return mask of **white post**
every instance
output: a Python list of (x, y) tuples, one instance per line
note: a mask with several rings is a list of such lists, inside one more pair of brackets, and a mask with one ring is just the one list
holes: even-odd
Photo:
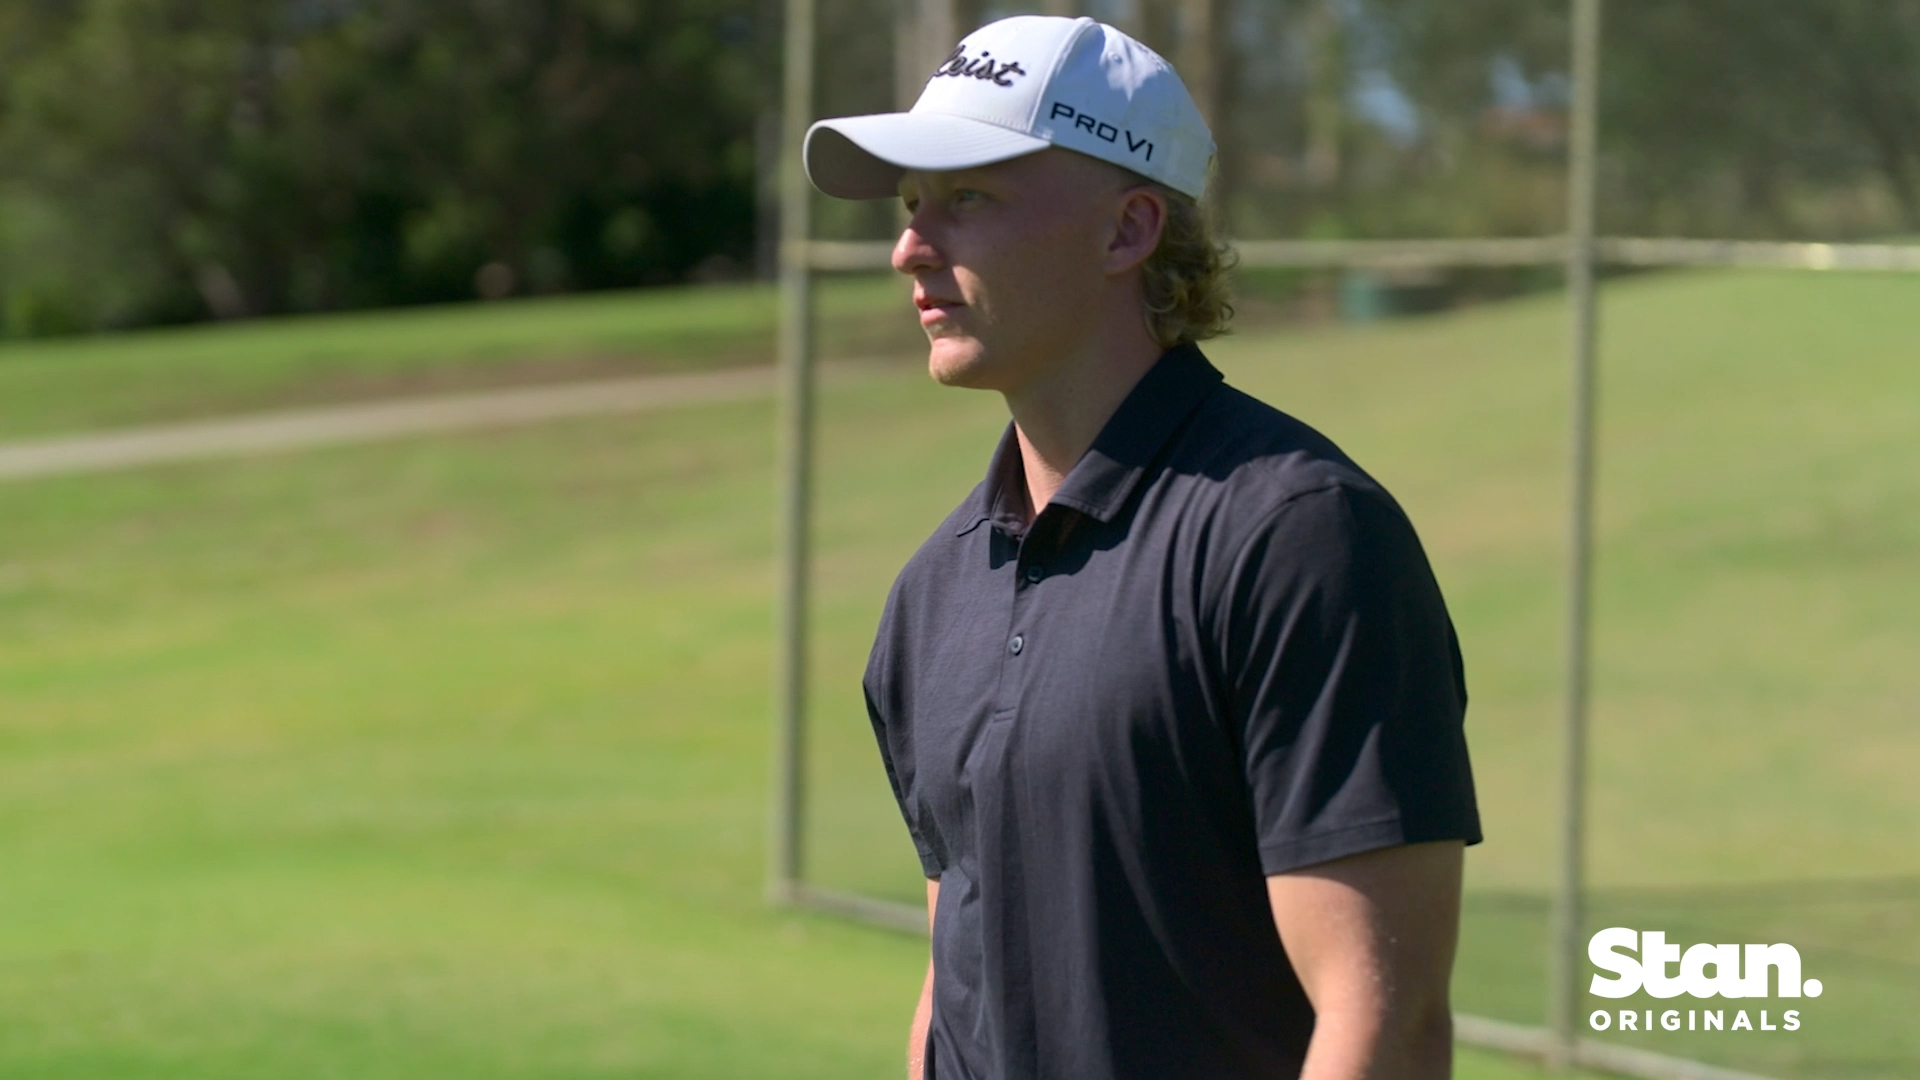
[(808, 260), (810, 189), (800, 156), (805, 131), (812, 121), (815, 0), (785, 0), (779, 287), (778, 364), (779, 410), (777, 440), (780, 504), (778, 525), (779, 583), (775, 661), (776, 733), (774, 755), (770, 896), (778, 903), (796, 899), (804, 871), (803, 838), (808, 554), (814, 382), (812, 273)]
[(1573, 0), (1572, 80), (1573, 86), (1569, 156), (1569, 255), (1567, 264), (1572, 360), (1571, 468), (1565, 659), (1560, 867), (1552, 914), (1549, 1000), (1550, 1064), (1557, 1069), (1569, 1069), (1574, 1060), (1582, 956), (1587, 721), (1588, 717), (1595, 453), (1594, 408), (1596, 345), (1596, 202), (1599, 64), (1601, 0)]

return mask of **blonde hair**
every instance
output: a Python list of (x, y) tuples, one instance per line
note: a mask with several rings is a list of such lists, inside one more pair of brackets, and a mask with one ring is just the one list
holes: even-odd
[(1166, 199), (1167, 215), (1157, 248), (1143, 265), (1145, 303), (1149, 328), (1162, 348), (1204, 340), (1225, 333), (1233, 313), (1228, 276), (1239, 261), (1229, 245), (1215, 237), (1211, 216), (1193, 198), (1156, 182), (1146, 181)]

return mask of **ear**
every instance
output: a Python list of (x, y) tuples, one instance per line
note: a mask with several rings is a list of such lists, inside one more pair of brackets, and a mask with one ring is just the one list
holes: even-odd
[(1106, 254), (1105, 269), (1109, 275), (1124, 274), (1145, 262), (1157, 248), (1167, 220), (1167, 204), (1163, 194), (1150, 185), (1139, 185), (1119, 192), (1113, 231)]

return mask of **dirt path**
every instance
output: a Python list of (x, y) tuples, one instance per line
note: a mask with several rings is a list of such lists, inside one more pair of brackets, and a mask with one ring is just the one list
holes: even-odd
[[(274, 411), (228, 418), (0, 443), (0, 482), (58, 475), (105, 471), (163, 463), (250, 456), (435, 433), (506, 427), (574, 417), (637, 413), (686, 405), (754, 399), (772, 394), (774, 383), (772, 368), (760, 367), (701, 373), (642, 376), (497, 391), (429, 396), (377, 403)], [(840, 361), (822, 365), (822, 375), (838, 377), (882, 368), (876, 361)]]

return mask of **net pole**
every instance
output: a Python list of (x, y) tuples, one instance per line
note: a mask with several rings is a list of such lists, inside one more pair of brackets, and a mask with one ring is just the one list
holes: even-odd
[(769, 892), (776, 903), (796, 900), (803, 874), (804, 754), (810, 509), (814, 410), (813, 274), (808, 258), (810, 192), (800, 155), (813, 108), (815, 0), (784, 0), (783, 114), (781, 135), (779, 309), (777, 358), (778, 578), (775, 661), (775, 735)]
[(1559, 1071), (1572, 1067), (1575, 1053), (1583, 913), (1586, 783), (1595, 456), (1596, 268), (1596, 190), (1601, 0), (1572, 0), (1572, 93), (1569, 155), (1568, 208), (1569, 247), (1567, 268), (1570, 309), (1571, 395), (1570, 482), (1559, 868), (1553, 905), (1549, 967), (1549, 1063)]
[(1216, 61), (1218, 33), (1218, 0), (1180, 0), (1181, 19), (1177, 68), (1189, 89), (1202, 116), (1215, 131), (1222, 127), (1219, 112), (1219, 75)]

